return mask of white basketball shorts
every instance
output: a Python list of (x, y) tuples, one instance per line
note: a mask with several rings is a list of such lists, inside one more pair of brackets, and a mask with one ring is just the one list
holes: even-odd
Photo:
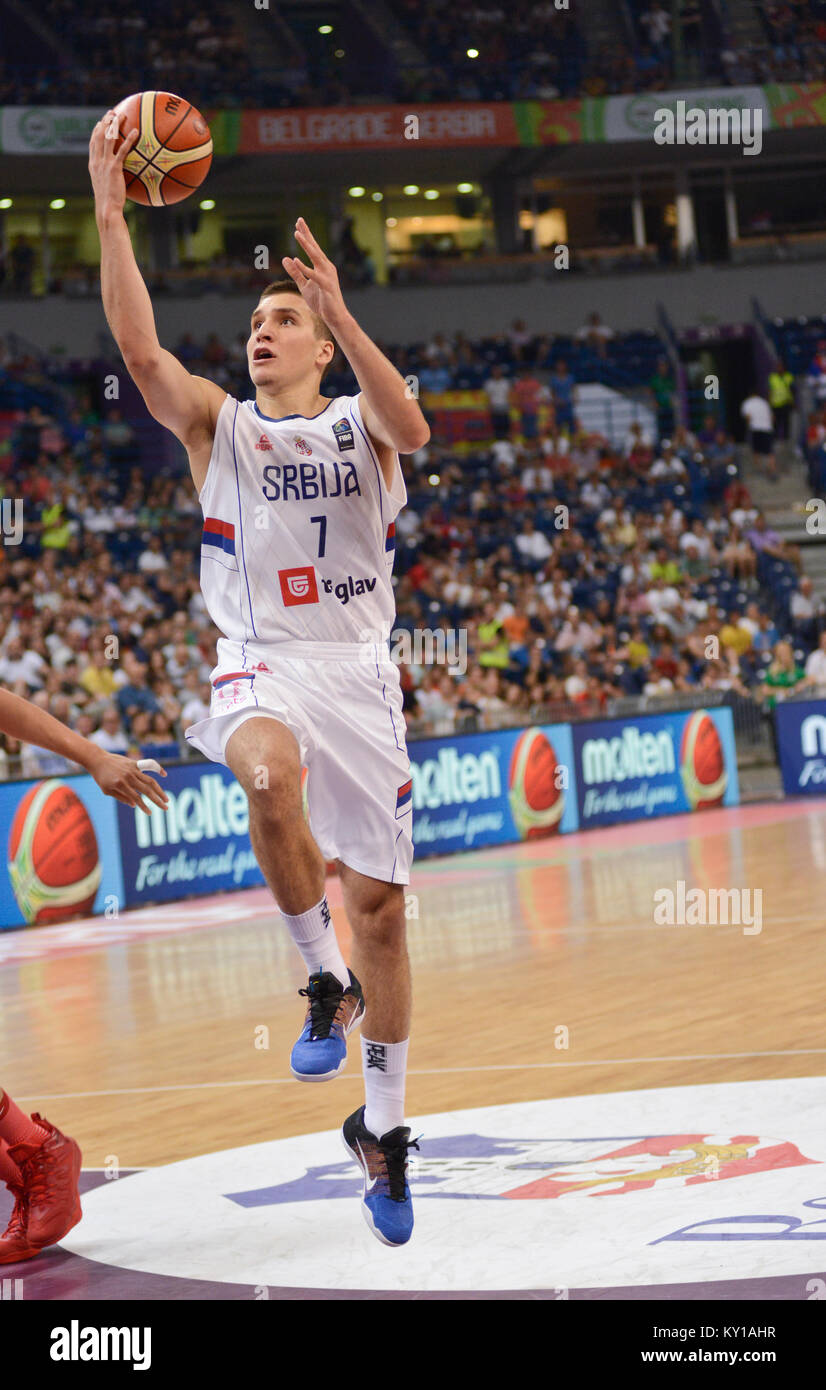
[(302, 765), (307, 767), (307, 795), (310, 830), (325, 860), (339, 860), (361, 873), (384, 882), (408, 884), (412, 857), (412, 785), (398, 668), (390, 658), (387, 644), (327, 643), (290, 640), (271, 646), (222, 638), (217, 643), (217, 664), (211, 674), (212, 696), (209, 716), (185, 730), (187, 741), (213, 761), (226, 764), (225, 749), (230, 735), (247, 719), (261, 715), (283, 721), (298, 741)]

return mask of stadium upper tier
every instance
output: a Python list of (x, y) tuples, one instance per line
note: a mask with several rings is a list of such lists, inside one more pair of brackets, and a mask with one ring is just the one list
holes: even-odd
[(604, 0), (589, 0), (586, 23), (585, 7), (558, 8), (553, 0), (509, 0), (400, 0), (399, 5), (271, 1), (269, 8), (231, 7), (218, 0), (203, 0), (197, 8), (164, 0), (145, 0), (139, 8), (104, 14), (93, 0), (45, 0), (29, 13), (14, 0), (0, 0), (0, 28), (5, 36), (0, 64), (0, 105), (109, 105), (132, 90), (169, 88), (190, 94), (197, 104), (253, 108), (328, 106), (375, 101), (515, 100), (657, 91), (688, 81), (693, 85), (781, 81), (817, 81), (826, 76), (826, 3), (822, 0), (788, 0), (749, 6), (753, 22), (746, 32), (726, 27), (736, 7), (730, 6), (727, 20), (714, 0), (682, 0), (674, 7), (641, 0), (617, 8)]

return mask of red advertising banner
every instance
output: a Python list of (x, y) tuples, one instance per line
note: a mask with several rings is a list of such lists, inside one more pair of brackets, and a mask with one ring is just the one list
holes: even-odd
[(397, 105), (344, 108), (321, 108), (241, 112), (237, 153), (267, 153), (345, 149), (418, 148), (500, 145), (519, 145), (520, 138), (512, 104), (504, 103), (476, 103), (426, 104), (418, 107)]

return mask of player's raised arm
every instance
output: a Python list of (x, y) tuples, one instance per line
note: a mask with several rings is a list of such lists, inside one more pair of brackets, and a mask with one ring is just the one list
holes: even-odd
[[(166, 808), (169, 799), (153, 779), (140, 769), (136, 760), (107, 752), (66, 726), (47, 711), (10, 692), (0, 689), (0, 730), (19, 740), (53, 752), (77, 763), (93, 776), (103, 791), (127, 805), (138, 806), (149, 815), (149, 808), (143, 800), (143, 795), (162, 808)], [(167, 773), (159, 769), (164, 777)]]
[[(129, 372), (141, 392), (151, 414), (174, 433), (189, 450), (205, 443), (214, 434), (214, 423), (226, 393), (217, 384), (190, 374), (179, 360), (159, 344), (150, 297), (136, 261), (124, 215), (126, 188), (122, 165), (138, 134), (137, 128), (125, 131), (126, 117), (110, 110), (94, 128), (90, 142), (89, 169), (94, 192), (96, 217), (101, 246), (101, 284), (104, 312)], [(124, 136), (117, 151), (115, 147), (119, 137)]]
[(417, 402), (398, 371), (358, 324), (344, 303), (335, 266), (323, 252), (303, 218), (298, 218), (294, 236), (313, 264), (307, 266), (298, 258), (286, 257), (282, 259), (283, 266), (296, 283), (309, 307), (324, 320), (334, 334), (356, 377), (362, 392), (361, 408), (365, 425), (373, 439), (401, 453), (410, 453), (422, 447), (430, 438), (429, 427)]

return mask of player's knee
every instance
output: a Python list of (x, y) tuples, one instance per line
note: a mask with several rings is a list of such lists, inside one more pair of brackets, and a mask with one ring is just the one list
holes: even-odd
[(364, 947), (382, 949), (402, 948), (405, 940), (404, 890), (398, 885), (382, 885), (369, 899), (361, 904), (358, 911), (349, 913), (351, 927), (354, 935)]
[(293, 771), (277, 764), (272, 766), (262, 763), (257, 774), (244, 788), (247, 793), (251, 819), (271, 827), (276, 826), (303, 814), (300, 788), (300, 784)]

